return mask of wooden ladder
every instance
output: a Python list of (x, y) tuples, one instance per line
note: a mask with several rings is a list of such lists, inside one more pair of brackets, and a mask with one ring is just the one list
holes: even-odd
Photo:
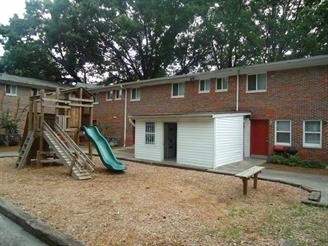
[(22, 168), (25, 164), (27, 160), (26, 160), (31, 149), (32, 145), (34, 141), (34, 131), (29, 131), (24, 141), (24, 142), (21, 146), (19, 150), (19, 155), (16, 163), (16, 167), (18, 168)]
[(89, 167), (89, 165), (85, 166), (85, 160), (81, 159), (82, 151), (76, 151), (76, 147), (72, 145), (72, 141), (68, 135), (59, 134), (54, 131), (48, 124), (44, 122), (44, 127), (43, 131), (45, 139), (48, 143), (54, 150), (63, 163), (62, 163), (70, 168), (71, 174), (74, 178), (79, 180), (92, 178), (89, 172), (86, 168), (87, 167), (93, 171), (93, 167)]

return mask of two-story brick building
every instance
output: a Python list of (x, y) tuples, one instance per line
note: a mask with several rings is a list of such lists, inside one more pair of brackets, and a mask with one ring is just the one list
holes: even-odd
[(160, 161), (168, 159), (183, 164), (192, 164), (197, 166), (214, 167), (237, 161), (249, 156), (267, 156), (273, 153), (275, 146), (290, 146), (296, 148), (302, 157), (311, 157), (328, 161), (328, 55), (241, 67), (232, 68), (209, 72), (153, 79), (100, 87), (91, 91), (96, 95), (97, 101), (94, 110), (94, 119), (101, 127), (105, 135), (119, 138), (124, 146), (129, 146), (135, 144), (135, 156), (139, 158)]
[(30, 96), (37, 95), (42, 89), (46, 91), (55, 91), (57, 87), (61, 87), (61, 83), (58, 83), (31, 78), (24, 77), (11, 75), (4, 73), (0, 73), (0, 114), (8, 114), (11, 119), (15, 119), (18, 123), (18, 130), (21, 135), (25, 124), (26, 115), (28, 110)]

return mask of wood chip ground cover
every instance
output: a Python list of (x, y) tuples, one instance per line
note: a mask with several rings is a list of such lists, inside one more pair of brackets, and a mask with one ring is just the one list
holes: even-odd
[(282, 245), (290, 243), (297, 245), (328, 245), (328, 209), (301, 205), (300, 200), (306, 196), (307, 192), (295, 187), (260, 180), (256, 191), (250, 187), (248, 197), (243, 196), (241, 180), (234, 177), (196, 171), (147, 165), (127, 161), (128, 170), (123, 174), (113, 174), (106, 170), (96, 157), (95, 161), (97, 166), (92, 180), (78, 181), (67, 175), (65, 168), (61, 166), (29, 167), (20, 170), (14, 169), (16, 158), (1, 158), (0, 163), (0, 195), (57, 229), (70, 234), (88, 245)]

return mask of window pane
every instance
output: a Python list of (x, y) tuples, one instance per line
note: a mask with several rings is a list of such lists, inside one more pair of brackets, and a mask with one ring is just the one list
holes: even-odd
[(11, 86), (10, 85), (6, 85), (6, 94), (11, 94)]
[(256, 75), (248, 75), (248, 90), (256, 90)]
[(256, 89), (261, 90), (266, 90), (266, 82), (267, 78), (266, 74), (259, 74), (257, 75), (258, 81), (258, 88)]
[(290, 129), (290, 122), (288, 121), (277, 121), (277, 131), (288, 131), (289, 133)]
[(216, 85), (216, 90), (222, 90), (223, 89), (222, 86), (222, 78), (217, 78)]
[(172, 96), (183, 96), (185, 91), (184, 84), (185, 83), (174, 83), (176, 84), (172, 84)]
[(308, 132), (320, 132), (320, 121), (306, 121), (305, 124), (305, 131)]
[(185, 87), (184, 83), (179, 83), (179, 95), (182, 96), (184, 95), (185, 91)]
[(220, 81), (222, 81), (222, 89), (227, 89), (228, 86), (228, 82), (227, 78), (224, 78)]
[(172, 94), (173, 96), (177, 96), (178, 94), (178, 84), (173, 84), (172, 87), (172, 91), (173, 89)]
[(289, 143), (290, 141), (290, 133), (277, 133), (277, 142), (280, 143)]
[(320, 134), (314, 133), (306, 133), (305, 136), (305, 143), (310, 144), (320, 144)]

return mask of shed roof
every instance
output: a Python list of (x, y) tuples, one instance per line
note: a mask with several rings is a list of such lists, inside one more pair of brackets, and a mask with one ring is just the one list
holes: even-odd
[(251, 112), (241, 111), (232, 111), (230, 112), (211, 112), (195, 113), (175, 114), (162, 114), (142, 115), (133, 115), (128, 117), (131, 119), (142, 119), (146, 120), (157, 119), (166, 119), (164, 120), (173, 119), (186, 119), (193, 118), (191, 119), (201, 118), (205, 119), (206, 118), (218, 118), (223, 117), (242, 116), (251, 115)]

